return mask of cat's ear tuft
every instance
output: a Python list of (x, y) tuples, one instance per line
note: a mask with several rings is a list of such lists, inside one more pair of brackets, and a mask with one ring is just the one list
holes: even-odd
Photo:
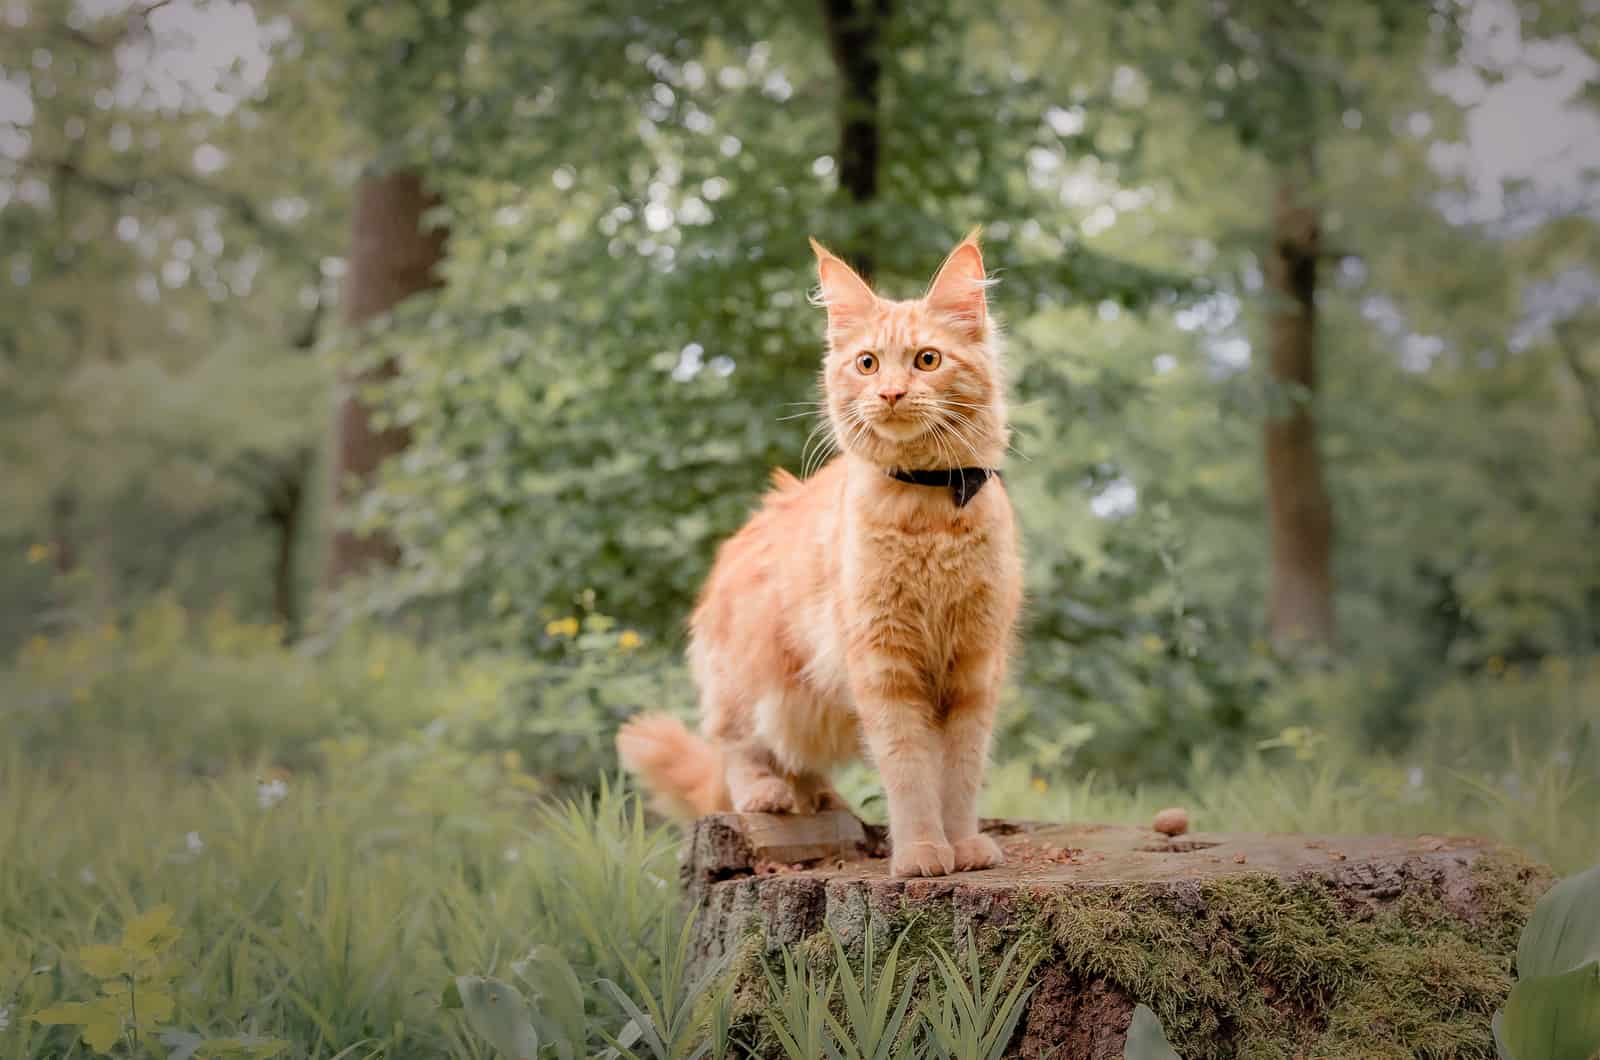
[(987, 325), (986, 289), (991, 282), (986, 277), (979, 242), (979, 229), (975, 228), (955, 247), (937, 273), (925, 296), (925, 301), (931, 309), (946, 317), (974, 342), (984, 337)]
[(810, 244), (817, 258), (819, 289), (817, 301), (827, 309), (829, 335), (841, 335), (854, 329), (869, 319), (877, 305), (877, 298), (865, 281), (848, 265), (812, 238)]

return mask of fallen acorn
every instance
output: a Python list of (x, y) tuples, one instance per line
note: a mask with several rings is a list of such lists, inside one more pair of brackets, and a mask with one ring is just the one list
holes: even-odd
[(1172, 837), (1178, 836), (1187, 832), (1189, 827), (1188, 812), (1182, 807), (1169, 807), (1158, 812), (1155, 816), (1152, 827), (1157, 832)]

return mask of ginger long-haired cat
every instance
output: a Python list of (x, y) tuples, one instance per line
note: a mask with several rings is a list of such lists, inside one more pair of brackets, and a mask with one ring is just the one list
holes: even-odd
[(899, 302), (878, 297), (852, 269), (813, 240), (828, 327), (821, 388), (840, 455), (804, 482), (781, 470), (761, 508), (720, 550), (691, 621), (689, 660), (700, 694), (703, 734), (697, 737), (669, 715), (646, 715), (627, 723), (616, 739), (622, 760), (648, 787), (681, 812), (807, 812), (844, 806), (827, 779), (830, 769), (866, 748), (882, 775), (888, 801), (894, 875), (934, 875), (993, 866), (1003, 859), (996, 843), (979, 831), (976, 806), (1021, 595), (1021, 570), (1012, 509), (996, 470), (1008, 445), (1003, 376), (975, 232), (952, 251), (922, 298)]

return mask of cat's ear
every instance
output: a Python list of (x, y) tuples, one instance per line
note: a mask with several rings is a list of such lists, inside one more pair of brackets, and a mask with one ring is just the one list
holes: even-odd
[(868, 320), (877, 307), (877, 299), (870, 287), (853, 269), (812, 238), (810, 244), (817, 258), (820, 293), (819, 301), (827, 309), (829, 335), (839, 335), (852, 330)]
[(986, 289), (988, 285), (978, 241), (980, 231), (975, 228), (950, 254), (935, 276), (924, 298), (929, 307), (946, 318), (971, 339), (980, 340), (984, 337), (987, 323)]

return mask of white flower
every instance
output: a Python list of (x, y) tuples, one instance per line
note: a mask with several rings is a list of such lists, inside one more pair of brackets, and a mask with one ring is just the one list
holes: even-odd
[(0, 1031), (6, 1030), (10, 1024), (10, 1007), (5, 1005), (0, 1005)]
[(82, 882), (87, 885), (91, 885), (95, 883), (97, 878), (91, 867), (85, 866), (80, 870), (79, 877)]
[(1407, 779), (1408, 785), (1414, 789), (1419, 789), (1423, 786), (1425, 777), (1423, 768), (1419, 766), (1413, 766), (1408, 770)]
[(508, 863), (515, 863), (519, 861), (521, 856), (517, 848), (513, 847), (507, 847), (503, 852), (503, 858)]
[(198, 854), (204, 850), (205, 844), (198, 831), (191, 831), (186, 834), (185, 843), (187, 850), (192, 854)]
[(258, 781), (258, 803), (261, 809), (266, 810), (273, 808), (288, 795), (288, 786), (286, 782), (278, 777), (268, 781)]

